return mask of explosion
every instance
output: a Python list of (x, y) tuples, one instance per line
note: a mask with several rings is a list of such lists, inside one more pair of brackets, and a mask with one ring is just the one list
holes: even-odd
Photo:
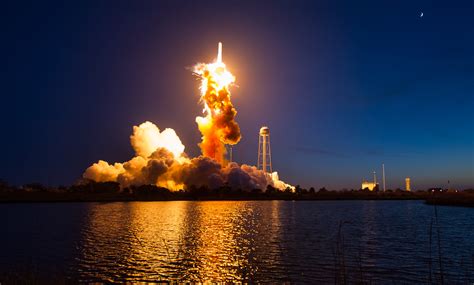
[(235, 82), (235, 77), (227, 70), (225, 65), (222, 61), (222, 43), (219, 44), (217, 60), (213, 63), (207, 64), (197, 64), (194, 69), (195, 74), (201, 77), (201, 100), (204, 104), (203, 112), (207, 115), (204, 117), (196, 117), (196, 121), (202, 136), (202, 141), (199, 145), (204, 156), (212, 158), (222, 164), (225, 164), (226, 144), (233, 145), (237, 144), (240, 140), (241, 136), (239, 126), (235, 120), (237, 112), (233, 106), (230, 97), (229, 86)]
[(234, 83), (235, 79), (222, 61), (222, 45), (220, 42), (218, 56), (214, 63), (206, 64), (197, 64), (192, 71), (201, 78), (201, 101), (204, 106), (203, 112), (206, 117), (195, 117), (202, 136), (202, 141), (199, 145), (202, 152), (201, 156), (194, 158), (190, 158), (184, 153), (185, 148), (175, 131), (169, 128), (162, 131), (154, 124), (148, 121), (134, 127), (130, 140), (136, 156), (127, 162), (110, 164), (102, 159), (85, 170), (83, 178), (99, 182), (117, 181), (124, 188), (131, 186), (154, 185), (174, 190), (187, 189), (192, 186), (199, 187), (204, 186), (212, 189), (225, 186), (235, 189), (249, 190), (256, 189), (264, 190), (270, 185), (281, 190), (294, 187), (279, 180), (277, 172), (267, 173), (252, 166), (225, 161), (226, 150), (225, 145), (236, 145), (240, 140), (241, 136), (239, 126), (235, 120), (237, 112), (231, 102), (229, 88)]

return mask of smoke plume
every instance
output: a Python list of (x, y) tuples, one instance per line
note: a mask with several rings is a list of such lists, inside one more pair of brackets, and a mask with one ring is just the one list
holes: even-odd
[(280, 181), (276, 172), (270, 174), (258, 169), (254, 166), (240, 165), (234, 162), (229, 163), (225, 160), (226, 150), (225, 145), (235, 145), (240, 141), (241, 135), (239, 126), (235, 120), (237, 112), (232, 103), (229, 88), (234, 82), (235, 78), (226, 68), (222, 60), (221, 44), (219, 44), (219, 51), (217, 60), (213, 63), (207, 64), (200, 63), (195, 66), (193, 72), (201, 78), (201, 101), (204, 106), (204, 117), (195, 117), (202, 136), (202, 141), (199, 145), (203, 154), (200, 157), (190, 158), (184, 152), (185, 148), (175, 131), (169, 128), (162, 131), (154, 124), (148, 121), (133, 127), (133, 134), (129, 137), (136, 156), (126, 162), (110, 164), (102, 159), (85, 170), (83, 178), (99, 182), (105, 182), (112, 181), (120, 183), (122, 188), (131, 186), (154, 185), (167, 188), (171, 190), (187, 189), (193, 186), (198, 187), (205, 186), (211, 188), (226, 186), (236, 189), (248, 190), (257, 189), (265, 190), (269, 185), (282, 190), (292, 186)]
[(225, 145), (236, 145), (240, 140), (241, 136), (239, 126), (235, 120), (237, 112), (230, 99), (231, 94), (228, 88), (235, 80), (234, 76), (227, 70), (224, 63), (220, 62), (216, 62), (211, 64), (199, 64), (195, 66), (194, 71), (201, 79), (201, 100), (204, 105), (204, 111), (207, 117), (197, 117), (196, 121), (202, 136), (202, 141), (199, 145), (204, 156), (212, 158), (222, 164), (224, 164), (226, 151)]
[(236, 189), (248, 190), (257, 189), (265, 190), (269, 185), (282, 190), (292, 186), (280, 181), (276, 172), (268, 174), (258, 169), (254, 166), (244, 165), (238, 165), (235, 161), (224, 166), (210, 157), (202, 156), (189, 159), (184, 152), (184, 146), (172, 128), (160, 132), (158, 127), (149, 121), (133, 127), (133, 133), (130, 137), (131, 144), (137, 155), (130, 160), (122, 163), (109, 164), (101, 159), (85, 170), (83, 178), (99, 182), (105, 182), (112, 181), (120, 183), (122, 188), (144, 185), (155, 185), (174, 190), (187, 189), (193, 186), (199, 187), (205, 186), (211, 189), (226, 186)]

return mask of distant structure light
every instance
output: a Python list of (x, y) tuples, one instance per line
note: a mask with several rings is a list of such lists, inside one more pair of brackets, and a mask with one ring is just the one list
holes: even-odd
[(376, 186), (376, 183), (367, 181), (363, 181), (361, 187), (362, 190), (367, 189), (370, 191), (374, 191)]
[(406, 191), (411, 191), (411, 181), (409, 177), (408, 177), (406, 178), (405, 179), (406, 187)]
[(367, 189), (370, 191), (374, 191), (374, 190), (378, 189), (378, 185), (376, 177), (376, 173), (377, 172), (373, 171), (373, 182), (365, 181), (362, 182), (361, 188), (362, 190)]

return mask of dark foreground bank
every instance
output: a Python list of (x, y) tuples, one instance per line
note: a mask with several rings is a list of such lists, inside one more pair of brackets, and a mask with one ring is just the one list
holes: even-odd
[(210, 189), (206, 187), (191, 187), (187, 190), (171, 191), (165, 188), (149, 185), (121, 189), (117, 183), (111, 182), (98, 183), (93, 182), (67, 187), (50, 188), (37, 184), (29, 184), (20, 188), (8, 186), (0, 187), (0, 202), (6, 203), (11, 202), (100, 202), (127, 201), (160, 201), (183, 200), (425, 200), (427, 204), (448, 205), (474, 207), (474, 192), (470, 190), (460, 191), (447, 191), (441, 189), (411, 192), (400, 190), (388, 190), (384, 192), (379, 191), (353, 190), (330, 191), (323, 188), (316, 191), (313, 187), (307, 190), (297, 186), (295, 190), (288, 189), (284, 191), (280, 191), (270, 186), (264, 191), (257, 189), (250, 191), (244, 191), (240, 189), (232, 189), (228, 187), (222, 187), (215, 189)]

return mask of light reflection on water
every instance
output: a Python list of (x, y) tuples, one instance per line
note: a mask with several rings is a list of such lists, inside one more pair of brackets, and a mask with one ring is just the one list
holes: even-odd
[[(7, 230), (0, 237), (0, 281), (3, 272), (22, 266), (28, 270), (34, 267), (40, 272), (83, 282), (168, 281), (234, 281), (327, 283), (360, 282), (385, 283), (395, 281), (405, 283), (425, 283), (429, 281), (431, 262), (432, 280), (440, 281), (436, 239), (437, 229), (434, 225), (431, 248), (429, 242), (430, 223), (434, 216), (434, 208), (419, 201), (314, 201), (302, 202), (280, 201), (224, 201), (208, 202), (174, 201), (168, 202), (22, 204), (0, 205), (0, 221)], [(474, 279), (474, 208), (438, 207), (444, 279), (452, 283)]]
[(204, 281), (209, 280), (242, 281), (251, 279), (261, 270), (277, 270), (281, 260), (281, 254), (278, 242), (280, 233), (279, 210), (280, 202), (270, 202), (269, 206), (260, 207), (254, 202), (208, 202), (202, 203), (179, 201), (178, 202), (97, 204), (91, 208), (87, 223), (82, 234), (81, 257), (77, 260), (81, 281), (156, 280), (189, 280)]

